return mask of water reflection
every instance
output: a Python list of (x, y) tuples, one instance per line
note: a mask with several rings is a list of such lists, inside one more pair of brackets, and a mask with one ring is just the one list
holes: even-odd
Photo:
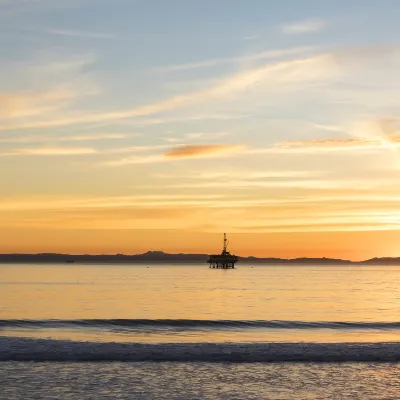
[(334, 321), (398, 321), (400, 313), (400, 267), (362, 267), (294, 266), (288, 267), (268, 266), (253, 268), (243, 265), (233, 271), (210, 270), (205, 266), (155, 266), (101, 265), (0, 265), (0, 319), (68, 319), (101, 318), (201, 319)]

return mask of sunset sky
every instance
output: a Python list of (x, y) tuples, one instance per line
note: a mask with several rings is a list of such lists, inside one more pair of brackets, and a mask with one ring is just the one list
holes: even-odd
[(400, 256), (400, 5), (398, 0), (197, 0), (0, 0), (0, 252), (141, 253), (149, 250), (208, 253), (220, 250), (224, 231), (228, 233), (233, 253), (242, 255), (293, 257), (322, 256), (359, 260), (375, 256)]

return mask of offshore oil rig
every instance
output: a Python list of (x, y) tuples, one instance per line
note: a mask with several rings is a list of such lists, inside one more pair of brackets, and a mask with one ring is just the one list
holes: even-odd
[(233, 269), (235, 268), (235, 264), (238, 260), (238, 256), (232, 255), (228, 250), (227, 252), (228, 241), (225, 233), (224, 232), (224, 236), (223, 249), (221, 253), (222, 254), (211, 255), (209, 256), (209, 260), (207, 262), (211, 265), (208, 267), (212, 268), (221, 269)]

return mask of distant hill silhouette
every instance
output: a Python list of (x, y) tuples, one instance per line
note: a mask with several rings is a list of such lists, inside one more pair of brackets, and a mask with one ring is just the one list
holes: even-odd
[[(51, 253), (27, 254), (0, 254), (0, 263), (157, 263), (161, 264), (174, 263), (206, 263), (208, 259), (209, 255), (205, 254), (171, 254), (160, 251), (149, 251), (143, 254), (129, 255), (120, 254), (110, 255), (90, 255), (86, 254), (78, 255)], [(348, 264), (363, 265), (400, 265), (400, 257), (396, 258), (382, 257), (384, 258), (374, 258), (358, 262), (332, 258), (306, 258), (308, 257), (290, 259), (276, 258), (261, 258), (250, 256), (248, 257), (239, 257), (239, 262), (245, 264), (316, 264), (343, 265)]]

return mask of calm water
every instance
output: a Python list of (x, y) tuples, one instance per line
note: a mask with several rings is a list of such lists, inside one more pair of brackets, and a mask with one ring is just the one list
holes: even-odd
[(211, 270), (202, 265), (193, 266), (65, 265), (0, 265), (0, 387), (5, 388), (3, 399), (131, 398), (140, 399), (165, 398), (309, 399), (334, 398), (397, 398), (400, 354), (400, 267), (256, 266), (241, 265), (234, 271)]

